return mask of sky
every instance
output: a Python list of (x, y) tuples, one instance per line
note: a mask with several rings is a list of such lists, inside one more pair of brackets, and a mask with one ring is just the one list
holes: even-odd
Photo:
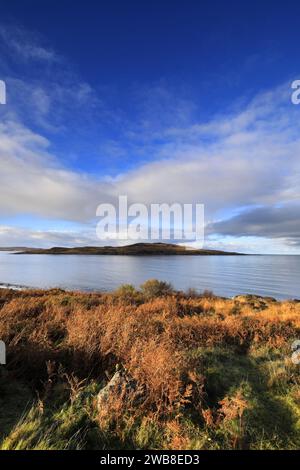
[(7, 103), (0, 106), (0, 246), (53, 246), (102, 245), (96, 235), (96, 208), (101, 203), (116, 203), (118, 195), (127, 195), (130, 203), (202, 203), (205, 208), (205, 247), (254, 253), (300, 254), (300, 107), (291, 102), (292, 82), (300, 79), (299, 39), (300, 4), (296, 1), (275, 2), (271, 1), (143, 0), (76, 1), (64, 0), (0, 0), (0, 79), (6, 83)]

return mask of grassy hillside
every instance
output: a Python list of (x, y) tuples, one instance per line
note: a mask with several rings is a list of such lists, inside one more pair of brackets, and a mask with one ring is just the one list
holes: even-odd
[(140, 291), (125, 285), (113, 294), (68, 293), (60, 290), (15, 292), (11, 290), (0, 290), (0, 338), (6, 342), (8, 351), (7, 366), (0, 366), (0, 449), (118, 449), (122, 448), (163, 449), (295, 449), (300, 447), (300, 367), (291, 361), (291, 342), (300, 337), (300, 303), (290, 301), (282, 302), (250, 296), (240, 296), (233, 300), (218, 298), (207, 292), (200, 296), (193, 292), (175, 293), (168, 284), (149, 280)]
[(117, 247), (108, 246), (102, 247), (95, 247), (91, 246), (70, 248), (62, 247), (55, 247), (48, 249), (32, 249), (20, 250), (26, 254), (50, 254), (57, 255), (61, 254), (106, 255), (237, 255), (240, 253), (232, 252), (228, 252), (217, 250), (201, 249), (197, 250), (188, 248), (187, 247), (173, 244), (161, 243), (138, 243), (129, 245)]

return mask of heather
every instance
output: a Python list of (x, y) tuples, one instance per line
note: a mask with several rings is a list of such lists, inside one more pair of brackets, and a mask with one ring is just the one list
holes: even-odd
[(300, 303), (253, 296), (239, 296), (233, 299), (220, 298), (209, 292), (175, 292), (168, 283), (150, 280), (138, 289), (126, 284), (113, 293), (90, 293), (68, 292), (59, 289), (15, 291), (6, 289), (0, 290), (0, 338), (7, 344), (7, 365), (0, 367), (0, 449), (295, 449), (300, 447), (300, 366), (291, 361), (291, 343), (300, 337)]

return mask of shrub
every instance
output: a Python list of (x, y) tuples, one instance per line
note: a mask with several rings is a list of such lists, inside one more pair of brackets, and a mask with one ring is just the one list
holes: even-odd
[(125, 284), (121, 286), (114, 292), (114, 296), (121, 301), (123, 301), (126, 303), (137, 303), (141, 301), (141, 294), (137, 291), (133, 285), (129, 284)]
[(216, 297), (214, 293), (213, 292), (213, 291), (206, 289), (202, 292), (201, 296), (204, 298), (208, 298), (209, 299), (214, 298)]
[(141, 288), (142, 292), (146, 299), (151, 299), (157, 297), (161, 297), (172, 294), (174, 292), (173, 289), (172, 285), (166, 282), (157, 280), (155, 279), (150, 279), (141, 285)]
[(194, 288), (191, 288), (187, 289), (186, 293), (186, 297), (192, 299), (196, 299), (200, 297), (200, 295), (198, 291)]

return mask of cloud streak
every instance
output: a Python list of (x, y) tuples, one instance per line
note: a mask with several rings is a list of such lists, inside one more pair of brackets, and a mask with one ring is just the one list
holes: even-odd
[(300, 246), (300, 204), (290, 204), (292, 205), (258, 207), (244, 212), (229, 219), (210, 224), (207, 228), (207, 233), (238, 237), (247, 237), (251, 236), (285, 240), (289, 244), (295, 246)]
[(20, 27), (9, 25), (2, 25), (0, 27), (0, 37), (2, 40), (11, 51), (13, 57), (15, 56), (17, 60), (21, 60), (26, 62), (34, 60), (34, 61), (47, 62), (58, 62), (60, 59), (58, 55), (51, 49), (40, 45), (41, 39), (40, 35), (28, 31)]

